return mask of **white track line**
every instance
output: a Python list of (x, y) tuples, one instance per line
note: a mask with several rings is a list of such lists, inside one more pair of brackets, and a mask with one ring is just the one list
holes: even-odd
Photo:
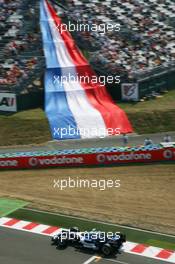
[(116, 263), (123, 264), (130, 264), (125, 262), (124, 262), (112, 259), (106, 259), (105, 257), (105, 260)]
[(87, 260), (88, 261), (83, 262), (83, 264), (87, 264), (91, 263), (99, 257), (95, 256), (92, 256), (92, 257)]

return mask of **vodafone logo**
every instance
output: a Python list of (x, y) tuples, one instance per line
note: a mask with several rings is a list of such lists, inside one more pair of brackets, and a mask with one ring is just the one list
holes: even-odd
[(84, 163), (84, 159), (81, 157), (74, 157), (62, 156), (58, 157), (54, 156), (56, 157), (44, 158), (37, 157), (39, 158), (33, 157), (29, 158), (28, 162), (30, 166), (34, 167), (38, 166), (42, 167), (43, 166), (52, 165), (56, 165), (73, 164), (82, 164)]
[(121, 154), (108, 155), (103, 154), (99, 154), (96, 156), (96, 160), (100, 163), (109, 162), (124, 161), (128, 161), (145, 160), (150, 160), (152, 159), (152, 155), (149, 153), (128, 153), (130, 154), (125, 153), (121, 153)]
[(129, 97), (133, 95), (135, 93), (135, 89), (137, 88), (135, 84), (131, 85), (129, 85), (124, 87), (124, 91), (125, 95)]
[(163, 152), (163, 157), (166, 159), (172, 159), (173, 157), (173, 151), (172, 151), (168, 149)]
[(103, 154), (98, 154), (100, 155), (96, 155), (98, 156), (96, 157), (98, 162), (101, 163), (105, 162), (106, 158), (107, 157)]
[(34, 157), (33, 157), (29, 159), (29, 165), (33, 167), (37, 166), (38, 164), (38, 159)]

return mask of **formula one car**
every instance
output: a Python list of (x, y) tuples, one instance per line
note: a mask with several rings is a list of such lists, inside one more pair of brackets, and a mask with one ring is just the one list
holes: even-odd
[(78, 228), (74, 227), (69, 230), (63, 229), (58, 234), (53, 236), (51, 239), (53, 245), (56, 245), (57, 249), (63, 249), (70, 245), (76, 248), (83, 249), (90, 249), (96, 251), (103, 254), (105, 256), (114, 255), (122, 252), (123, 244), (126, 240), (126, 236), (123, 234), (119, 233), (119, 232), (114, 234), (112, 233), (107, 233), (94, 229), (90, 231), (80, 232)]

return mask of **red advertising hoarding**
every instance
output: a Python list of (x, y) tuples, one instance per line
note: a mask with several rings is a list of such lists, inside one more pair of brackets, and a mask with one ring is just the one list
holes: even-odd
[(149, 151), (122, 152), (105, 153), (83, 154), (62, 155), (42, 156), (17, 157), (9, 158), (0, 158), (0, 169), (24, 169), (39, 168), (56, 167), (81, 166), (90, 165), (88, 166), (95, 165), (102, 165), (136, 163), (143, 163), (159, 161), (175, 161), (175, 148), (166, 148), (162, 149)]

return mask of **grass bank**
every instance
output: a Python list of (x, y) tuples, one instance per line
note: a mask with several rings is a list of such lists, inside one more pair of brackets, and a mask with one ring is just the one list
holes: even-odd
[[(153, 99), (148, 101), (135, 103), (117, 103), (121, 108), (125, 110), (133, 126), (136, 133), (140, 134), (162, 132), (175, 131), (175, 90), (173, 90), (164, 95), (162, 98)], [(0, 134), (0, 146), (20, 145), (42, 143), (47, 141), (51, 139), (48, 122), (43, 111), (39, 109), (20, 112), (12, 115), (0, 115), (0, 125), (1, 129)]]

